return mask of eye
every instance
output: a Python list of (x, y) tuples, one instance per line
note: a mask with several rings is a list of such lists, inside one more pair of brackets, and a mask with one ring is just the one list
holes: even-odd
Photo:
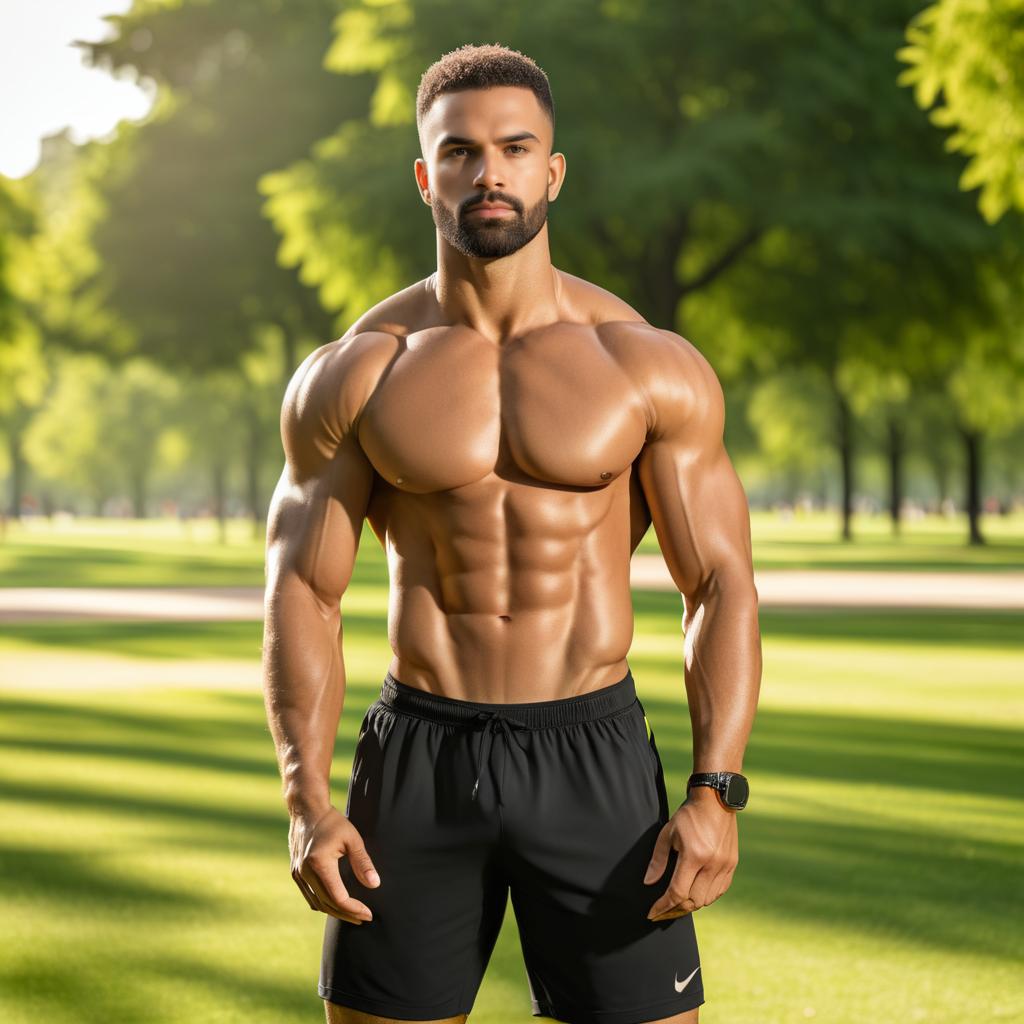
[(506, 148), (511, 149), (515, 149), (520, 150), (524, 152), (528, 152), (527, 147), (517, 144), (513, 144)]
[(463, 146), (458, 146), (460, 147), (455, 147), (449, 151), (449, 155), (454, 155), (460, 151), (467, 151), (467, 147)]

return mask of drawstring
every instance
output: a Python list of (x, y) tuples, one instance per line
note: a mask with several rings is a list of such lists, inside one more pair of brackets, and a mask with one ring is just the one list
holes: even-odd
[[(512, 737), (514, 729), (524, 729), (528, 727), (504, 717), (501, 712), (496, 711), (477, 712), (474, 721), (485, 721), (484, 734), (481, 738), (477, 769), (477, 777), (473, 787), (471, 799), (475, 800), (478, 792), (484, 758), (484, 743), (486, 738), (492, 736), (496, 729), (500, 729), (505, 735), (507, 743)], [(498, 803), (502, 803), (500, 790), (500, 786), (497, 791)]]

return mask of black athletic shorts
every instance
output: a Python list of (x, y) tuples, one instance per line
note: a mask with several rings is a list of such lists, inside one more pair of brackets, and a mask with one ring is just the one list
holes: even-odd
[(645, 915), (669, 884), (678, 854), (671, 850), (664, 876), (648, 886), (642, 882), (659, 832), (669, 816), (662, 764), (630, 671), (619, 682), (579, 696), (540, 702), (489, 704), (444, 697), (402, 683), (387, 673), (379, 697), (364, 714), (353, 759), (346, 814), (358, 829), (382, 881), (376, 889), (364, 886), (354, 875), (347, 857), (338, 858), (346, 890), (371, 908), (373, 920), (358, 925), (327, 915), (318, 992), (327, 1001), (389, 1018), (430, 1021), (470, 1012), (503, 921), (509, 892), (517, 922), (534, 1015), (577, 1024), (639, 1024), (686, 1011), (704, 1002), (693, 914), (653, 923)]

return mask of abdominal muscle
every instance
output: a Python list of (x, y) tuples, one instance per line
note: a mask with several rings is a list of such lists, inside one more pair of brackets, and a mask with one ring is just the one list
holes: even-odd
[(492, 476), (465, 487), (432, 494), (408, 494), (378, 479), (370, 511), (371, 526), (386, 545), (390, 579), (388, 637), (394, 654), (388, 669), (401, 683), (453, 698), (488, 703), (517, 703), (567, 698), (610, 685), (625, 677), (634, 627), (630, 583), (629, 469), (604, 487), (588, 489), (527, 485)]

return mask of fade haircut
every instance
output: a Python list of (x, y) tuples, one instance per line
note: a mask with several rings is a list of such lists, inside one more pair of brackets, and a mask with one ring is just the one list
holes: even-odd
[(434, 101), (440, 94), (471, 89), (484, 89), (500, 86), (516, 86), (528, 88), (534, 93), (551, 122), (553, 138), (555, 119), (554, 103), (547, 75), (532, 59), (518, 51), (499, 44), (465, 44), (442, 56), (422, 74), (416, 97), (416, 113), (417, 129), (421, 132), (423, 122)]

